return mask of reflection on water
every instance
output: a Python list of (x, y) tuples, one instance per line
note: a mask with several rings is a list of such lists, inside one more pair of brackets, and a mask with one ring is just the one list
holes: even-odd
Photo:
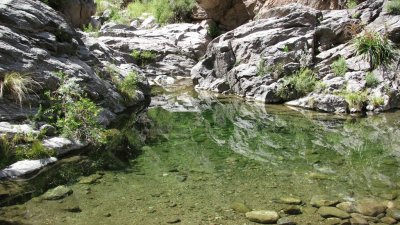
[[(131, 162), (133, 167), (123, 172), (106, 172), (98, 185), (76, 184), (71, 186), (75, 193), (60, 202), (32, 200), (26, 203), (15, 212), (15, 208), (5, 208), (3, 216), (35, 224), (117, 224), (160, 224), (179, 219), (184, 224), (244, 224), (248, 222), (242, 214), (234, 213), (229, 206), (235, 202), (244, 202), (252, 208), (280, 210), (282, 206), (273, 200), (283, 196), (297, 196), (305, 202), (304, 213), (295, 217), (299, 224), (325, 224), (308, 204), (313, 195), (323, 194), (349, 200), (358, 199), (368, 196), (379, 196), (399, 189), (400, 181), (400, 134), (399, 113), (388, 113), (362, 118), (293, 110), (282, 106), (267, 106), (255, 103), (245, 103), (239, 99), (224, 98), (218, 99), (200, 93), (198, 96), (184, 90), (183, 94), (162, 95), (154, 101), (147, 115), (155, 122), (151, 132), (158, 138), (143, 148), (143, 153)], [(65, 204), (77, 205), (82, 210), (78, 213), (72, 213), (65, 209)]]

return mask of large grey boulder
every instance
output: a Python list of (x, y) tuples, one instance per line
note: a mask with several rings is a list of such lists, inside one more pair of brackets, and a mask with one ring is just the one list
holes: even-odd
[[(70, 76), (80, 78), (79, 84), (91, 99), (98, 103), (113, 114), (126, 110), (127, 105), (141, 107), (146, 105), (149, 100), (149, 88), (148, 83), (141, 72), (137, 73), (139, 77), (137, 86), (138, 96), (144, 96), (144, 98), (138, 98), (127, 104), (124, 99), (118, 92), (116, 86), (112, 83), (110, 78), (101, 78), (100, 76), (106, 74), (108, 61), (112, 61), (118, 64), (128, 63), (124, 55), (109, 48), (103, 44), (87, 41), (91, 44), (85, 45), (86, 40), (85, 35), (76, 33), (60, 12), (56, 11), (40, 1), (20, 0), (0, 1), (0, 76), (9, 72), (17, 72), (31, 76), (39, 85), (32, 87), (34, 92), (27, 96), (22, 106), (18, 105), (11, 95), (4, 95), (0, 109), (0, 117), (9, 120), (20, 120), (35, 113), (38, 106), (41, 102), (40, 94), (47, 90), (56, 90), (61, 80), (54, 73), (61, 71)], [(117, 74), (123, 77), (124, 74)]]
[(50, 157), (52, 158), (33, 160), (27, 160), (19, 161), (15, 163), (0, 171), (0, 179), (7, 178), (14, 178), (19, 177), (30, 174), (43, 168), (44, 167), (57, 161), (57, 158), (53, 157)]

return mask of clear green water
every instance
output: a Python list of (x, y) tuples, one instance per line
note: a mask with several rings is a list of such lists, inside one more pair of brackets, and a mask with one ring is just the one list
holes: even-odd
[[(179, 218), (182, 224), (252, 224), (243, 215), (232, 210), (231, 205), (236, 202), (244, 203), (254, 209), (269, 209), (278, 211), (287, 206), (274, 201), (280, 197), (295, 196), (305, 202), (302, 215), (291, 217), (300, 224), (326, 224), (316, 213), (309, 203), (312, 196), (320, 194), (332, 196), (339, 199), (356, 200), (367, 197), (375, 197), (383, 200), (387, 194), (398, 191), (400, 187), (400, 113), (388, 113), (361, 118), (292, 110), (282, 106), (269, 106), (253, 103), (245, 103), (237, 99), (196, 99), (196, 109), (189, 112), (170, 112), (158, 107), (149, 110), (148, 115), (156, 123), (151, 132), (159, 137), (152, 143), (144, 147), (142, 154), (131, 162), (132, 166), (125, 171), (106, 172), (98, 184), (72, 184), (74, 194), (62, 200), (56, 201), (41, 201), (35, 198), (22, 205), (4, 208), (0, 217), (36, 224), (165, 224), (169, 221)], [(73, 213), (64, 210), (78, 205), (83, 212)]]

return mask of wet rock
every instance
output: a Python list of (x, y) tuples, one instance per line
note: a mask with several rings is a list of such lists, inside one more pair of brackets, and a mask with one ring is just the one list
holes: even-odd
[(47, 136), (53, 136), (55, 135), (57, 130), (56, 129), (55, 127), (49, 124), (46, 124), (42, 125), (39, 129), (41, 133), (46, 135)]
[(356, 205), (354, 203), (350, 202), (343, 202), (336, 205), (337, 208), (342, 210), (348, 213), (352, 213), (356, 212)]
[(93, 174), (87, 177), (84, 177), (80, 179), (79, 184), (93, 184), (98, 182), (103, 176), (104, 175), (98, 174)]
[(388, 216), (382, 218), (379, 220), (383, 223), (388, 224), (390, 225), (398, 223), (397, 222), (397, 220), (391, 217), (386, 217)]
[(350, 215), (344, 211), (341, 210), (334, 207), (328, 207), (324, 206), (320, 208), (319, 208), (318, 212), (322, 217), (327, 218), (331, 217), (335, 217), (339, 218), (344, 219), (350, 218)]
[(292, 215), (297, 215), (302, 214), (302, 211), (300, 207), (298, 206), (289, 206), (291, 207), (287, 207), (283, 209), (283, 211), (285, 214)]
[(58, 200), (66, 197), (72, 194), (73, 192), (73, 190), (68, 187), (62, 185), (50, 190), (49, 190), (41, 196), (42, 199), (47, 200)]
[(248, 206), (243, 203), (239, 202), (235, 202), (233, 203), (232, 203), (230, 207), (236, 212), (241, 213), (246, 213), (251, 211), (251, 210)]
[(341, 219), (337, 218), (327, 218), (324, 222), (328, 225), (338, 225), (342, 223), (343, 221)]
[(387, 206), (382, 203), (377, 201), (378, 200), (370, 199), (366, 199), (359, 202), (358, 203), (356, 207), (357, 211), (358, 212), (366, 216), (376, 216), (384, 212), (387, 208)]
[(350, 219), (350, 223), (353, 225), (369, 225), (368, 221), (361, 216), (356, 214), (352, 214), (351, 216), (353, 217)]
[(296, 221), (295, 223), (291, 218), (285, 217), (284, 218), (280, 218), (277, 222), (277, 224), (284, 225), (296, 225)]
[(15, 178), (30, 174), (41, 169), (46, 166), (53, 163), (57, 162), (57, 158), (53, 157), (49, 158), (36, 160), (27, 160), (19, 161), (15, 163), (0, 171), (0, 179), (7, 178)]
[(333, 198), (334, 197), (320, 195), (316, 195), (311, 198), (310, 204), (315, 207), (329, 206), (333, 206), (339, 203), (339, 201), (338, 200)]
[(275, 223), (278, 221), (279, 217), (278, 213), (274, 211), (265, 210), (262, 210), (258, 211), (254, 211), (248, 212), (245, 214), (247, 219), (253, 222), (268, 224), (271, 223)]
[(400, 221), (400, 209), (389, 209), (387, 212), (388, 215), (393, 218), (399, 221)]
[(111, 217), (113, 215), (109, 212), (107, 213), (106, 214), (105, 212), (104, 217)]
[(370, 222), (378, 223), (379, 222), (379, 218), (381, 218), (385, 216), (383, 215), (380, 217), (375, 217), (367, 216), (357, 213), (353, 213), (351, 214), (352, 218), (354, 218), (358, 217), (362, 218), (367, 221)]
[(171, 224), (180, 223), (181, 221), (181, 219), (179, 218), (174, 217), (169, 219), (166, 221), (166, 223)]
[(292, 197), (282, 197), (277, 201), (280, 203), (294, 205), (300, 205), (302, 202), (302, 200), (298, 198)]
[(182, 175), (177, 175), (176, 178), (179, 182), (185, 182), (187, 180), (188, 176), (184, 174), (180, 174)]
[(64, 207), (63, 209), (68, 212), (77, 213), (83, 212), (82, 211), (80, 207), (76, 205), (77, 206)]

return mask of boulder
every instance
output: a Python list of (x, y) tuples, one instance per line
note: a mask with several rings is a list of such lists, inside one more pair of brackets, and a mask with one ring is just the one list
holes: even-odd
[(66, 186), (62, 185), (50, 190), (49, 190), (41, 196), (42, 199), (47, 200), (58, 200), (66, 197), (72, 194), (73, 192), (73, 190)]
[(75, 150), (81, 149), (87, 146), (87, 143), (84, 143), (77, 141), (70, 140), (66, 138), (62, 137), (54, 137), (52, 138), (43, 140), (43, 146), (47, 148), (53, 149), (56, 152), (57, 156), (61, 156)]
[(323, 217), (325, 218), (334, 217), (344, 219), (350, 218), (350, 214), (346, 213), (346, 212), (334, 207), (328, 207), (324, 206), (318, 209), (318, 213)]
[(52, 157), (51, 158), (34, 160), (27, 160), (19, 161), (15, 163), (0, 171), (0, 179), (7, 178), (14, 178), (19, 177), (30, 174), (39, 170), (48, 165), (56, 162), (58, 158)]

